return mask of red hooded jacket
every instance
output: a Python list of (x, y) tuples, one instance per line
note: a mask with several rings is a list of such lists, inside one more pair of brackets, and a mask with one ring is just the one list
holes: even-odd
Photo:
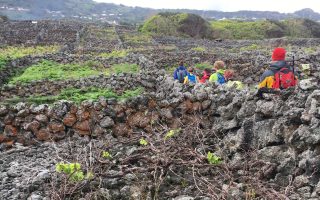
[(209, 81), (210, 75), (210, 74), (204, 71), (203, 74), (204, 72), (204, 74), (200, 80), (199, 82), (202, 83), (206, 83), (207, 81), (208, 79)]

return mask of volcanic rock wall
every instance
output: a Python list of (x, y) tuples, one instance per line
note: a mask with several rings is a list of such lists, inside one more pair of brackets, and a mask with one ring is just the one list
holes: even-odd
[(83, 24), (75, 22), (51, 21), (41, 21), (37, 22), (27, 21), (10, 21), (1, 23), (0, 36), (0, 44), (13, 45), (21, 44), (28, 45), (32, 45), (39, 44), (37, 45), (50, 44), (60, 44), (73, 43), (77, 41), (77, 35), (79, 35), (82, 28)]
[(300, 192), (303, 195), (319, 197), (317, 186), (320, 176), (317, 168), (319, 161), (318, 145), (320, 144), (320, 112), (319, 108), (320, 100), (320, 90), (315, 90), (315, 85), (309, 90), (303, 90), (299, 89), (292, 93), (285, 94), (280, 96), (266, 95), (264, 99), (259, 99), (250, 92), (211, 86), (184, 87), (166, 76), (159, 76), (157, 80), (163, 83), (157, 86), (156, 91), (149, 94), (140, 96), (125, 102), (118, 102), (112, 99), (107, 100), (103, 98), (96, 102), (87, 101), (78, 106), (71, 102), (61, 101), (51, 106), (45, 105), (28, 105), (20, 103), (12, 107), (0, 106), (0, 140), (2, 148), (10, 146), (15, 142), (31, 145), (38, 141), (60, 140), (74, 134), (82, 136), (99, 137), (106, 134), (111, 134), (115, 137), (132, 137), (138, 132), (152, 133), (152, 126), (160, 122), (174, 129), (182, 127), (192, 120), (201, 118), (201, 129), (211, 129), (217, 136), (221, 137), (222, 155), (228, 155), (236, 161), (242, 151), (256, 150), (261, 159), (272, 164), (272, 173), (264, 175), (269, 179), (283, 186), (292, 182), (302, 188)]
[[(33, 94), (49, 95), (57, 93), (64, 87), (69, 85), (80, 87), (95, 86), (113, 88), (117, 90), (130, 89), (139, 86), (146, 88), (146, 93), (126, 101), (101, 98), (97, 102), (86, 101), (77, 106), (74, 102), (61, 101), (51, 105), (30, 105), (23, 102), (13, 106), (0, 105), (0, 150), (6, 150), (14, 145), (14, 148), (3, 153), (0, 162), (0, 197), (12, 199), (40, 198), (38, 192), (45, 195), (44, 180), (51, 176), (47, 170), (57, 163), (46, 156), (58, 153), (68, 154), (69, 146), (63, 146), (59, 149), (51, 148), (53, 141), (67, 141), (77, 137), (77, 143), (73, 147), (77, 150), (77, 144), (107, 138), (111, 145), (116, 146), (116, 139), (141, 137), (141, 135), (152, 135), (155, 129), (163, 126), (173, 130), (182, 128), (184, 135), (194, 134), (184, 129), (192, 122), (201, 121), (195, 128), (211, 134), (205, 135), (214, 142), (203, 144), (215, 147), (217, 155), (228, 158), (233, 165), (241, 165), (248, 159), (247, 152), (253, 152), (264, 164), (261, 168), (259, 163), (255, 163), (251, 167), (259, 172), (251, 175), (272, 185), (274, 190), (281, 191), (277, 188), (286, 188), (284, 193), (291, 199), (320, 199), (320, 173), (318, 169), (320, 162), (319, 146), (320, 142), (320, 92), (317, 80), (320, 76), (319, 54), (306, 55), (300, 52), (298, 57), (305, 57), (306, 60), (297, 63), (310, 62), (312, 67), (312, 79), (303, 80), (295, 91), (284, 92), (280, 95), (266, 95), (261, 99), (255, 96), (253, 91), (246, 89), (241, 91), (223, 86), (207, 85), (185, 86), (176, 82), (162, 70), (166, 66), (173, 65), (182, 59), (191, 64), (219, 59), (224, 59), (229, 67), (236, 70), (238, 79), (251, 84), (256, 83), (261, 71), (258, 67), (266, 64), (270, 57), (269, 53), (256, 51), (237, 54), (215, 53), (163, 52), (154, 51), (122, 58), (98, 60), (107, 66), (113, 63), (127, 62), (137, 63), (144, 70), (149, 71), (133, 75), (124, 74), (107, 78), (102, 76), (85, 78), (86, 79), (51, 82), (47, 81), (37, 82), (26, 85), (6, 86), (2, 87), (0, 100), (14, 96), (27, 97)], [(0, 73), (1, 86), (7, 82), (10, 77), (42, 59), (48, 59), (63, 63), (90, 60), (85, 56), (79, 57), (67, 55), (48, 55), (40, 57), (27, 57), (10, 62)], [(137, 196), (144, 196), (144, 191), (137, 192), (131, 180), (135, 173), (130, 173), (123, 178), (106, 178), (102, 179), (103, 190), (110, 189), (111, 199), (125, 199), (132, 193)], [(195, 47), (203, 43), (168, 38), (154, 41), (159, 44), (175, 44), (182, 49)], [(239, 182), (230, 193), (230, 199), (246, 199), (241, 180), (235, 180), (245, 173), (240, 169), (235, 172), (237, 176), (234, 181)], [(215, 45), (224, 48), (252, 45), (252, 41), (230, 42), (225, 43), (202, 41), (205, 46)], [(164, 198), (174, 198), (179, 194), (183, 194), (188, 190), (178, 189), (182, 184), (180, 180), (173, 184), (175, 192), (169, 193), (163, 192)], [(317, 40), (297, 40), (294, 44), (302, 46), (319, 44)], [(120, 155), (124, 151), (133, 152), (135, 147), (120, 146), (117, 150)], [(122, 169), (108, 171), (114, 177), (122, 174)], [(34, 168), (47, 169), (37, 174), (33, 172)], [(32, 43), (35, 35), (22, 39)], [(147, 166), (137, 162), (137, 166), (147, 168)], [(190, 195), (199, 196), (197, 192), (191, 191)], [(24, 163), (22, 171), (16, 171), (22, 167), (18, 163)], [(119, 41), (113, 45), (121, 45), (123, 41)], [(35, 175), (29, 184), (30, 175)], [(25, 24), (27, 31), (30, 24)], [(207, 197), (197, 199), (209, 199)], [(190, 167), (181, 168), (185, 170)]]

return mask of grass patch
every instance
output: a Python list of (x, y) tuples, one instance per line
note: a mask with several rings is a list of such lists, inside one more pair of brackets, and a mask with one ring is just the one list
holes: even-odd
[(191, 49), (192, 51), (201, 52), (205, 52), (206, 51), (205, 47), (195, 47)]
[(8, 60), (2, 59), (0, 57), (0, 70), (6, 65), (7, 61)]
[[(317, 47), (306, 47), (301, 49), (307, 54), (312, 54), (317, 52)], [(1, 66), (1, 62), (0, 64)]]
[(150, 43), (151, 41), (151, 36), (148, 34), (144, 34), (142, 33), (138, 34), (126, 33), (124, 36), (124, 40), (127, 42), (138, 44), (145, 43)]
[(316, 38), (320, 37), (320, 24), (314, 21), (307, 19), (288, 19), (280, 21), (270, 20), (247, 21), (235, 20), (217, 20), (211, 21), (212, 28), (214, 29), (215, 35), (216, 37), (224, 39), (254, 39), (277, 38), (283, 37), (302, 38)]
[(240, 51), (254, 51), (262, 48), (262, 47), (256, 44), (252, 44), (249, 46), (242, 47), (241, 46)]
[(199, 63), (195, 64), (195, 68), (198, 69), (202, 70), (207, 69), (205, 68), (212, 69), (213, 67), (213, 65), (207, 62), (203, 62), (205, 63)]
[(132, 90), (127, 90), (125, 91), (121, 94), (120, 95), (116, 93), (110, 89), (105, 89), (93, 87), (83, 89), (69, 88), (62, 90), (60, 94), (56, 96), (32, 96), (28, 98), (24, 99), (20, 98), (14, 98), (5, 100), (5, 104), (6, 103), (14, 104), (20, 102), (25, 102), (39, 104), (50, 104), (55, 102), (56, 101), (61, 100), (65, 100), (72, 101), (78, 104), (86, 100), (93, 100), (93, 101), (97, 100), (101, 97), (105, 97), (107, 99), (113, 98), (119, 100), (125, 100), (139, 95), (143, 93), (144, 89), (140, 87), (136, 89)]
[(128, 99), (139, 95), (143, 92), (143, 88), (138, 88), (134, 90), (128, 90), (124, 91), (121, 95), (119, 95), (110, 89), (104, 89), (100, 88), (90, 87), (91, 88), (81, 89), (69, 88), (61, 91), (61, 92), (58, 97), (59, 100), (63, 100), (61, 99), (73, 101), (77, 103), (79, 103), (86, 100), (96, 100), (100, 97), (104, 97), (108, 99), (113, 98), (114, 98), (118, 100)]
[(24, 57), (24, 56), (33, 55), (31, 56), (42, 55), (48, 53), (53, 53), (58, 51), (60, 47), (56, 46), (44, 46), (28, 47), (18, 46), (20, 47), (6, 46), (8, 47), (0, 48), (0, 70), (5, 66), (8, 61)]
[(176, 46), (173, 44), (169, 44), (167, 45), (161, 45), (159, 49), (167, 51), (173, 51), (178, 49), (177, 46)]
[(42, 80), (46, 79), (51, 80), (61, 80), (78, 78), (85, 77), (92, 75), (98, 75), (100, 72), (91, 68), (88, 63), (82, 64), (60, 64), (55, 62), (44, 60), (39, 63), (34, 65), (33, 65), (25, 70), (20, 76), (15, 77), (9, 81), (9, 84), (14, 84), (18, 82), (24, 83), (28, 83), (32, 81), (38, 80)]
[(126, 50), (113, 50), (112, 52), (108, 53), (102, 53), (98, 55), (99, 57), (108, 58), (122, 58), (127, 56), (128, 55), (128, 51)]
[(217, 21), (212, 21), (211, 24), (213, 28), (219, 36), (220, 38), (235, 39), (259, 39), (279, 37), (283, 37), (284, 33), (283, 29), (279, 24), (269, 20), (250, 21), (230, 20), (221, 20)]
[(17, 47), (7, 46), (9, 47), (1, 48), (0, 49), (0, 60), (7, 60), (20, 58), (29, 55), (42, 55), (48, 53), (53, 53), (58, 51), (60, 47), (56, 46), (41, 46), (29, 47), (25, 47), (21, 46)]
[[(165, 69), (167, 73), (168, 74), (174, 75), (173, 74), (174, 72), (178, 66), (166, 66)], [(185, 66), (186, 68), (188, 67), (186, 66)]]
[(117, 40), (117, 35), (114, 27), (106, 28), (99, 28), (91, 26), (90, 26), (86, 35), (83, 35), (85, 36), (81, 38), (81, 44), (83, 44), (89, 42), (90, 38), (97, 38), (102, 40), (111, 41)]
[(124, 73), (133, 73), (133, 74), (138, 72), (140, 69), (141, 68), (137, 65), (135, 64), (125, 63), (121, 63), (123, 64), (118, 64), (114, 65), (110, 68), (106, 70), (104, 74), (107, 75), (109, 75), (113, 73), (117, 74)]

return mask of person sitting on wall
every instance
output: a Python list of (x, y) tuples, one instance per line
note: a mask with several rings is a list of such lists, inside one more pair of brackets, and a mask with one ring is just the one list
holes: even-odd
[(272, 61), (270, 65), (269, 64), (269, 69), (264, 72), (260, 78), (260, 82), (258, 86), (258, 96), (262, 96), (263, 93), (278, 93), (282, 90), (294, 87), (297, 85), (298, 80), (294, 72), (294, 66), (289, 66), (287, 62), (285, 60), (286, 54), (286, 50), (283, 48), (275, 48), (272, 54)]
[(209, 82), (212, 82), (220, 85), (226, 83), (226, 81), (224, 77), (225, 67), (225, 63), (222, 61), (216, 61), (214, 64), (213, 70), (216, 72), (212, 74), (209, 79)]
[(188, 69), (188, 73), (184, 80), (184, 84), (188, 84), (192, 83), (190, 84), (195, 84), (199, 82), (199, 78), (194, 74), (194, 69), (193, 67), (189, 67)]
[(227, 88), (228, 86), (229, 88), (234, 87), (239, 90), (242, 90), (244, 87), (243, 83), (240, 81), (234, 81), (234, 71), (232, 70), (226, 70), (224, 74), (225, 79), (227, 83), (226, 84)]
[(209, 81), (209, 79), (211, 75), (211, 70), (207, 68), (203, 70), (203, 75), (201, 79), (198, 81), (203, 84)]
[(260, 78), (260, 82), (258, 86), (259, 89), (263, 88), (282, 89), (287, 89), (287, 88), (296, 86), (297, 82), (297, 79), (294, 74), (293, 67), (294, 66), (289, 66), (285, 60), (286, 54), (286, 50), (283, 48), (275, 48), (272, 54), (272, 61), (270, 65), (268, 70), (264, 72)]
[(184, 63), (185, 62), (181, 61), (180, 60), (179, 65), (175, 70), (173, 76), (174, 76), (174, 80), (177, 80), (181, 83), (183, 83), (188, 73), (186, 67), (185, 69)]

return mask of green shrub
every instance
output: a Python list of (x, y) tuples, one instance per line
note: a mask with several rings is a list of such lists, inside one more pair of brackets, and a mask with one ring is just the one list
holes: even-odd
[(284, 35), (284, 31), (282, 27), (279, 23), (274, 23), (276, 22), (268, 20), (252, 21), (229, 20), (220, 20), (218, 21), (213, 21), (211, 22), (212, 26), (215, 30), (217, 37), (231, 39), (261, 39), (268, 38), (283, 37)]
[(143, 146), (147, 146), (148, 144), (147, 140), (146, 140), (143, 138), (141, 138), (139, 142), (139, 144)]
[(221, 162), (221, 158), (217, 156), (209, 151), (207, 155), (207, 159), (210, 164), (215, 165), (222, 163)]
[(102, 157), (106, 159), (112, 159), (112, 158), (111, 154), (107, 151), (103, 151), (102, 153)]
[(0, 70), (6, 65), (7, 61), (5, 59), (1, 59), (0, 57)]
[(291, 19), (289, 20), (285, 20), (281, 23), (285, 25), (285, 32), (286, 36), (296, 38), (306, 38), (311, 37), (311, 30), (307, 29), (304, 25), (304, 20), (298, 19)]
[(42, 80), (46, 79), (51, 80), (60, 80), (73, 79), (90, 76), (91, 75), (97, 75), (101, 72), (93, 69), (86, 64), (61, 64), (51, 61), (44, 60), (39, 63), (34, 65), (33, 65), (25, 70), (20, 76), (15, 77), (10, 80), (9, 84), (14, 84), (18, 82), (24, 83), (28, 83), (32, 81), (38, 80)]
[(144, 33), (149, 33), (159, 35), (165, 35), (178, 36), (187, 37), (208, 38), (212, 38), (212, 29), (209, 23), (198, 15), (187, 13), (174, 13), (166, 12), (164, 13), (160, 13), (148, 19), (139, 30)]
[(218, 37), (222, 38), (235, 39), (262, 39), (265, 37), (264, 32), (265, 32), (264, 27), (262, 23), (264, 22), (260, 21), (256, 22), (252, 22), (233, 20), (220, 20), (218, 21), (212, 21), (211, 23), (213, 28), (219, 33)]
[(168, 130), (167, 134), (166, 134), (164, 139), (166, 140), (171, 138), (175, 136), (181, 132), (181, 129), (173, 129), (169, 131)]
[(83, 171), (81, 169), (81, 165), (78, 163), (73, 163), (67, 164), (63, 163), (59, 163), (57, 164), (56, 165), (56, 172), (61, 173), (63, 173), (69, 176), (72, 181), (77, 182), (84, 180), (85, 177)]

